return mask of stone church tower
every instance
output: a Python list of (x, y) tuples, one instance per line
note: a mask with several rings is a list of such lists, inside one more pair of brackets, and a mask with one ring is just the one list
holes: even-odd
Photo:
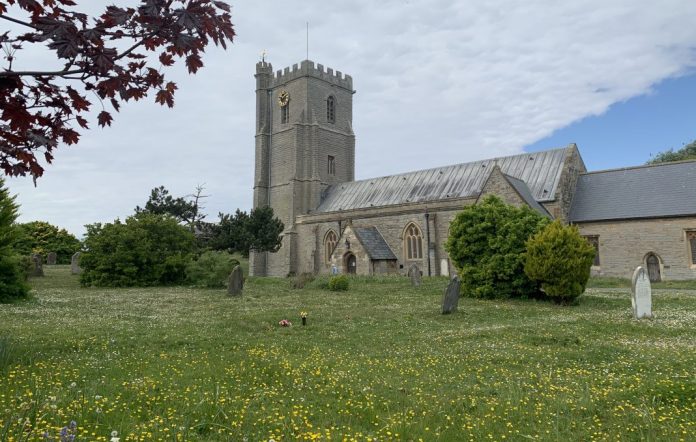
[(309, 213), (319, 206), (323, 191), (330, 185), (354, 180), (355, 158), (355, 138), (352, 128), (352, 77), (306, 60), (274, 74), (270, 63), (263, 61), (256, 64), (256, 111), (254, 208), (270, 206), (285, 225), (282, 245), (278, 253), (252, 253), (250, 259), (250, 274), (254, 276), (282, 276), (297, 272), (297, 233), (295, 222), (297, 216)]

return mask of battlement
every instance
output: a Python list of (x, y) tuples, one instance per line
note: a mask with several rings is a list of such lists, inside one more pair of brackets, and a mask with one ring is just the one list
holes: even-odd
[(315, 65), (313, 61), (305, 60), (299, 64), (294, 64), (291, 68), (287, 67), (283, 70), (278, 70), (273, 78), (273, 87), (293, 80), (299, 78), (308, 76), (321, 79), (333, 84), (343, 87), (352, 91), (352, 77), (349, 75), (345, 75), (340, 71), (335, 71), (331, 68), (326, 68), (320, 64)]

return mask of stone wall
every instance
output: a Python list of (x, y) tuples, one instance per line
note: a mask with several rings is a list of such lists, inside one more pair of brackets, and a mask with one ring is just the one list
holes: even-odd
[[(410, 265), (415, 262), (420, 268), (424, 275), (428, 275), (428, 255), (430, 255), (430, 272), (434, 276), (448, 273), (446, 269), (442, 270), (442, 260), (448, 258), (444, 248), (449, 231), (449, 224), (463, 207), (475, 203), (474, 199), (469, 198), (431, 203), (403, 204), (386, 208), (375, 208), (300, 216), (296, 223), (298, 242), (298, 272), (330, 273), (332, 263), (341, 269), (342, 263), (327, 262), (324, 256), (323, 241), (329, 230), (333, 230), (339, 238), (337, 249), (337, 253), (342, 256), (345, 239), (342, 235), (344, 230), (349, 223), (356, 227), (364, 227), (375, 226), (397, 257), (396, 271), (405, 275)], [(406, 260), (403, 238), (404, 230), (411, 221), (420, 228), (423, 238), (423, 259), (413, 260)], [(428, 254), (426, 220), (426, 212), (428, 217), (431, 245), (430, 254)], [(364, 264), (369, 266), (369, 261)], [(352, 245), (354, 240), (350, 239)]]
[(650, 251), (657, 255), (661, 262), (662, 280), (673, 280), (696, 279), (696, 267), (690, 264), (689, 245), (686, 239), (686, 231), (696, 231), (696, 217), (684, 218), (634, 220), (581, 223), (577, 224), (582, 235), (599, 237), (600, 267), (593, 267), (593, 274), (601, 276), (610, 276), (630, 278), (636, 267), (640, 265), (646, 266), (645, 258)]
[(523, 205), (527, 205), (526, 203), (519, 194), (505, 177), (500, 168), (496, 166), (491, 173), (484, 186), (479, 197), (479, 201), (489, 195), (495, 195), (499, 197), (507, 204), (519, 207)]

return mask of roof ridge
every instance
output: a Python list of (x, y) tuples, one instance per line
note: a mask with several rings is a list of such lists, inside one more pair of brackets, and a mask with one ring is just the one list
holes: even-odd
[(604, 169), (582, 173), (581, 176), (593, 174), (596, 174), (612, 172), (628, 170), (645, 169), (643, 168), (661, 167), (675, 165), (692, 163), (696, 163), (696, 159), (687, 159), (689, 160), (684, 160), (668, 162), (652, 164), (646, 164), (634, 166), (630, 166), (611, 169)]
[(564, 150), (572, 145), (556, 148), (533, 152), (524, 152), (517, 154), (490, 158), (466, 162), (433, 167), (431, 168), (414, 170), (406, 172), (402, 172), (394, 174), (362, 179), (358, 180), (342, 182), (328, 186), (331, 187), (347, 184), (358, 183), (387, 178), (413, 174), (423, 172), (432, 171), (445, 168), (461, 166), (469, 164), (488, 162), (527, 155), (533, 155)]

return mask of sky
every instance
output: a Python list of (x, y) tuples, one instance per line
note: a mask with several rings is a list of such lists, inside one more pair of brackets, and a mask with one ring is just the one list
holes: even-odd
[[(465, 2), (456, 0), (400, 1), (395, 0), (338, 2), (318, 0), (231, 2), (237, 38), (227, 51), (212, 47), (206, 49), (204, 70), (190, 76), (183, 65), (177, 65), (166, 74), (179, 85), (173, 110), (154, 104), (154, 98), (124, 105), (111, 126), (84, 131), (78, 146), (62, 146), (36, 186), (27, 178), (8, 178), (8, 185), (21, 205), (20, 221), (45, 220), (82, 236), (86, 224), (130, 216), (137, 205), (144, 205), (151, 189), (164, 184), (177, 197), (192, 193), (198, 184), (206, 188), (205, 212), (212, 221), (219, 213), (251, 208), (254, 164), (255, 65), (264, 49), (275, 71), (306, 59), (306, 25), (309, 21), (309, 59), (353, 76), (355, 92), (353, 113), (356, 142), (356, 179), (378, 176), (562, 146), (576, 142), (589, 169), (596, 170), (642, 164), (658, 151), (678, 147), (696, 138), (696, 3), (692, 0), (660, 0), (652, 2), (629, 0), (585, 0), (577, 3), (548, 0)], [(15, 68), (48, 68), (58, 63), (44, 50), (26, 49), (15, 62)], [(82, 1), (80, 8), (95, 14), (110, 2)]]

